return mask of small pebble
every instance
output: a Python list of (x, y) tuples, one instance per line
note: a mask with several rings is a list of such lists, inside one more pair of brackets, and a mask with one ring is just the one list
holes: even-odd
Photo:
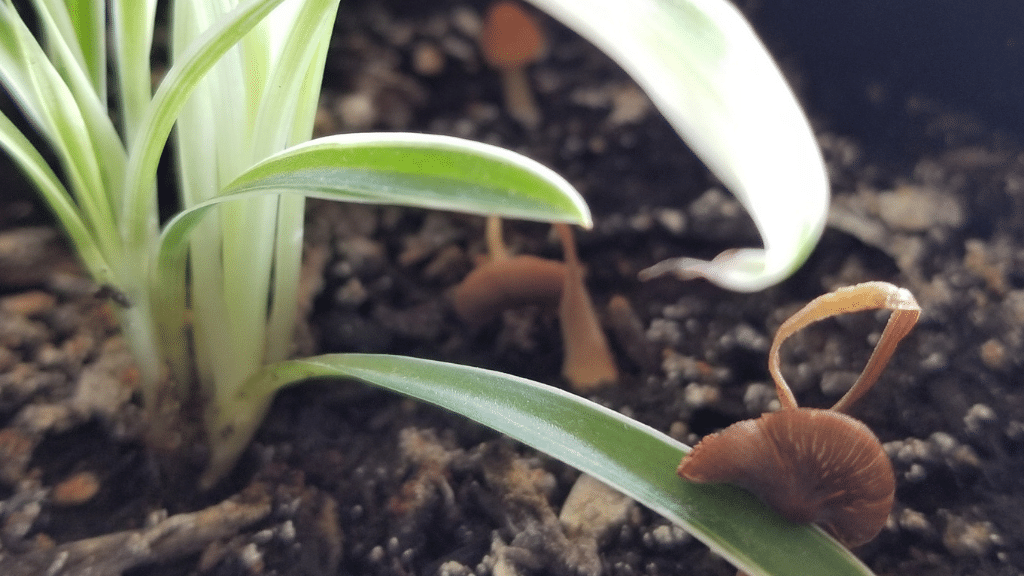
[(612, 110), (607, 119), (608, 123), (611, 127), (617, 127), (642, 121), (648, 114), (652, 108), (652, 104), (645, 94), (634, 84), (631, 83), (614, 87), (611, 94)]
[(649, 547), (664, 550), (669, 550), (677, 548), (691, 540), (693, 537), (682, 528), (673, 524), (665, 524), (656, 527), (648, 533), (644, 535), (644, 543)]
[(445, 66), (445, 55), (433, 42), (418, 42), (413, 49), (412, 58), (412, 66), (414, 71), (421, 76), (435, 76), (441, 73)]
[(29, 317), (37, 317), (49, 311), (55, 307), (56, 303), (56, 299), (53, 295), (43, 291), (33, 290), (0, 298), (0, 310), (20, 316)]
[(646, 338), (653, 343), (674, 347), (681, 343), (683, 338), (683, 332), (678, 322), (662, 318), (654, 318), (646, 331)]
[(97, 340), (93, 335), (87, 332), (81, 332), (67, 339), (63, 344), (61, 348), (68, 362), (79, 368), (91, 354), (92, 355), (97, 349)]
[(72, 408), (66, 404), (35, 403), (24, 406), (17, 414), (15, 422), (18, 427), (33, 434), (43, 434), (47, 432), (61, 432), (70, 428), (76, 421), (76, 416)]
[(926, 469), (921, 464), (915, 463), (910, 466), (908, 470), (904, 475), (904, 479), (908, 482), (920, 482), (927, 478), (928, 475)]
[(249, 543), (239, 551), (239, 558), (243, 565), (253, 574), (258, 574), (262, 573), (264, 568), (263, 555), (254, 543)]
[(1008, 423), (1004, 432), (1010, 440), (1017, 442), (1024, 440), (1024, 422), (1013, 420)]
[(16, 228), (0, 232), (0, 277), (7, 288), (37, 286), (64, 272), (74, 271), (78, 266), (76, 258), (68, 251), (63, 234), (53, 228), (40, 226)]
[(0, 372), (6, 372), (12, 369), (18, 362), (19, 356), (8, 348), (0, 347)]
[(844, 371), (828, 371), (822, 374), (821, 379), (820, 388), (823, 393), (829, 396), (840, 396), (850, 389), (859, 376), (858, 372)]
[(764, 413), (778, 410), (781, 406), (774, 386), (762, 383), (753, 383), (748, 386), (744, 392), (743, 401), (745, 408), (749, 414), (758, 415)]
[(378, 545), (372, 548), (369, 554), (368, 559), (373, 563), (380, 563), (386, 556), (385, 550), (382, 546)]
[(58, 506), (74, 506), (83, 504), (89, 501), (98, 493), (100, 486), (99, 477), (92, 471), (81, 471), (70, 476), (54, 486), (51, 495), (51, 502)]
[(68, 365), (67, 356), (62, 349), (58, 348), (51, 343), (47, 342), (37, 349), (34, 359), (38, 366), (43, 369), (66, 368)]
[(695, 236), (709, 240), (724, 241), (734, 244), (740, 241), (752, 240), (759, 237), (752, 223), (739, 202), (722, 190), (717, 188), (711, 188), (698, 197), (689, 207), (688, 214), (691, 227)]
[(934, 528), (923, 513), (909, 508), (904, 508), (898, 515), (898, 524), (901, 529), (910, 532), (925, 535), (936, 532)]
[(949, 364), (949, 360), (948, 356), (940, 352), (934, 352), (921, 360), (920, 365), (921, 369), (930, 372), (935, 372), (946, 369)]
[(948, 466), (978, 468), (982, 465), (979, 457), (971, 447), (960, 443), (950, 434), (943, 432), (934, 432), (926, 441), (915, 437), (900, 441), (886, 442), (882, 447), (894, 462), (910, 465), (915, 463), (930, 464), (936, 464), (943, 463)]
[(451, 21), (454, 29), (463, 35), (469, 38), (477, 38), (482, 30), (483, 24), (480, 16), (472, 7), (465, 5), (461, 5), (453, 8)]
[(689, 427), (685, 422), (679, 421), (673, 421), (670, 426), (669, 431), (669, 436), (676, 440), (683, 441), (689, 434)]
[(253, 542), (260, 545), (264, 545), (272, 541), (275, 537), (275, 529), (268, 528), (259, 531), (253, 534), (252, 537)]
[(30, 501), (12, 511), (8, 511), (3, 519), (2, 530), (2, 534), (7, 539), (15, 541), (23, 539), (29, 533), (39, 516), (42, 510), (42, 505), (37, 501)]
[(989, 368), (995, 370), (1003, 370), (1008, 366), (1009, 356), (1005, 345), (998, 338), (991, 338), (983, 343), (980, 348), (980, 356), (984, 364)]
[(975, 433), (980, 432), (986, 423), (996, 422), (997, 418), (996, 413), (987, 405), (978, 403), (971, 406), (963, 418), (965, 426), (968, 432)]
[(352, 277), (341, 286), (335, 293), (334, 301), (346, 307), (357, 307), (365, 302), (370, 295), (360, 280), (356, 277)]
[(1010, 258), (996, 253), (996, 249), (994, 249), (981, 240), (975, 239), (970, 239), (965, 242), (965, 254), (963, 260), (964, 267), (978, 277), (984, 280), (988, 288), (997, 294), (1004, 294), (1008, 288), (1006, 264)]
[(297, 534), (295, 526), (292, 520), (286, 520), (280, 527), (277, 534), (277, 537), (284, 542), (289, 543), (294, 542)]
[(50, 332), (43, 323), (20, 316), (0, 313), (0, 346), (13, 349), (20, 348), (32, 349), (50, 340)]
[(662, 227), (673, 235), (680, 236), (686, 231), (687, 223), (686, 216), (684, 212), (680, 210), (671, 208), (662, 208), (654, 211), (653, 215), (655, 219)]
[(356, 236), (337, 241), (336, 248), (340, 262), (333, 267), (332, 272), (341, 277), (352, 275), (363, 277), (371, 276), (378, 273), (384, 268), (386, 260), (386, 249), (382, 244), (364, 237)]
[(581, 107), (596, 109), (604, 108), (609, 106), (611, 99), (606, 86), (585, 86), (573, 90), (569, 95), (570, 102)]
[(37, 442), (34, 438), (17, 428), (2, 428), (0, 432), (0, 482), (10, 485), (14, 485), (24, 477), (25, 471)]
[(341, 129), (352, 131), (364, 131), (369, 129), (378, 121), (378, 112), (371, 95), (364, 92), (342, 95), (336, 100), (334, 112), (341, 119)]
[(684, 399), (687, 405), (693, 408), (699, 408), (715, 404), (719, 401), (721, 394), (719, 389), (715, 386), (692, 383), (687, 385), (684, 391)]
[(398, 262), (403, 266), (408, 266), (416, 264), (426, 259), (434, 254), (440, 249), (458, 238), (461, 233), (460, 229), (454, 225), (451, 218), (446, 214), (438, 212), (429, 212), (425, 218), (421, 227), (416, 234), (405, 238), (403, 242), (403, 248), (398, 257)]
[(474, 573), (471, 569), (457, 561), (451, 560), (445, 562), (438, 568), (437, 575), (440, 576), (469, 576)]
[(439, 281), (445, 284), (454, 284), (464, 278), (471, 266), (470, 259), (462, 248), (454, 244), (450, 244), (441, 248), (423, 269), (423, 277), (428, 280)]
[(946, 549), (956, 556), (984, 556), (1000, 538), (993, 525), (987, 521), (969, 521), (963, 518), (947, 512), (946, 517), (946, 525), (942, 539)]
[(628, 217), (629, 228), (633, 231), (643, 233), (648, 231), (652, 228), (654, 221), (650, 213), (644, 212), (639, 212)]
[(929, 437), (929, 441), (936, 446), (943, 455), (947, 455), (953, 452), (957, 448), (958, 444), (957, 440), (950, 434), (945, 432), (935, 432)]
[(559, 519), (567, 535), (588, 535), (599, 541), (619, 526), (625, 523), (635, 504), (633, 500), (587, 474), (582, 474), (576, 481), (565, 500), (559, 515)]
[(956, 228), (962, 225), (964, 220), (964, 213), (957, 198), (928, 187), (905, 185), (893, 191), (879, 193), (877, 196), (880, 218), (893, 229), (912, 232), (925, 232), (936, 227), (942, 226)]

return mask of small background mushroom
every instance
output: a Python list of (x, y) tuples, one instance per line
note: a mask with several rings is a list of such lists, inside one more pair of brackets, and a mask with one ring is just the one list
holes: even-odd
[(487, 241), (490, 258), (475, 268), (451, 293), (452, 306), (463, 322), (472, 326), (478, 326), (492, 319), (503, 310), (530, 304), (557, 305), (564, 349), (562, 374), (576, 392), (586, 393), (618, 379), (618, 370), (583, 280), (583, 273), (571, 228), (565, 224), (554, 224), (562, 244), (565, 257), (564, 263), (528, 255), (510, 256), (502, 238), (500, 219), (492, 218), (488, 220)]
[(486, 14), (479, 41), (482, 54), (486, 63), (500, 73), (506, 108), (510, 116), (526, 128), (532, 130), (539, 127), (542, 117), (533, 95), (527, 74), (527, 67), (540, 59), (546, 54), (547, 44), (541, 27), (537, 19), (516, 2), (502, 0), (491, 4)]

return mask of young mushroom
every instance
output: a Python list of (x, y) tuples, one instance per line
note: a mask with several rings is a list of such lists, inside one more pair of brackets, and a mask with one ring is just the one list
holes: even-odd
[[(682, 478), (695, 482), (726, 482), (749, 490), (791, 522), (816, 522), (841, 543), (852, 548), (868, 542), (880, 532), (894, 503), (895, 482), (892, 466), (875, 434), (864, 424), (843, 413), (874, 384), (901, 339), (906, 336), (919, 318), (920, 308), (909, 291), (883, 282), (867, 282), (819, 296), (780, 326), (769, 354), (769, 366), (782, 408), (755, 419), (741, 421), (705, 438), (681, 461), (677, 471)], [(874, 309), (887, 309), (893, 312), (862, 374), (850, 389), (830, 410), (800, 408), (780, 372), (779, 347), (786, 338), (813, 322), (841, 314)]]
[(452, 291), (451, 300), (454, 310), (463, 322), (471, 326), (481, 326), (506, 309), (533, 304), (555, 306), (560, 300), (565, 282), (566, 268), (564, 263), (529, 255), (511, 255), (503, 239), (501, 218), (490, 216), (486, 222), (485, 237), (488, 257), (465, 277)]
[(454, 310), (465, 323), (476, 326), (483, 324), (504, 310), (528, 304), (558, 305), (564, 353), (562, 374), (577, 392), (585, 393), (618, 379), (618, 371), (583, 281), (583, 274), (571, 228), (566, 224), (555, 224), (565, 255), (565, 263), (527, 255), (510, 256), (501, 235), (501, 220), (493, 217), (488, 219), (486, 237), (490, 259), (476, 267), (450, 294)]
[(499, 0), (491, 4), (487, 12), (479, 40), (482, 55), (486, 63), (500, 73), (506, 109), (513, 118), (529, 130), (535, 129), (541, 124), (541, 115), (532, 93), (527, 74), (527, 67), (541, 58), (546, 53), (546, 43), (542, 29), (536, 19), (516, 2), (505, 0)]

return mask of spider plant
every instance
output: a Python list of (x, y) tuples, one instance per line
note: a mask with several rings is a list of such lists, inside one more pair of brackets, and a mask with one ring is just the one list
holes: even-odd
[[(118, 313), (142, 374), (142, 393), (150, 418), (150, 443), (172, 453), (193, 436), (204, 436), (210, 448), (209, 482), (230, 468), (265, 411), (271, 396), (254, 400), (229, 414), (220, 408), (260, 366), (287, 358), (295, 316), (305, 197), (316, 196), (359, 202), (391, 203), (587, 223), (590, 219), (580, 198), (566, 182), (538, 164), (504, 150), (464, 140), (409, 134), (336, 135), (309, 143), (323, 66), (338, 0), (226, 2), (175, 1), (171, 7), (171, 67), (152, 95), (149, 57), (156, 1), (66, 2), (40, 1), (33, 3), (45, 43), (39, 44), (10, 2), (0, 4), (0, 70), (4, 86), (58, 159), (59, 177), (10, 118), (0, 116), (0, 142), (39, 189), (70, 236), (94, 279), (124, 296)], [(160, 229), (157, 214), (156, 166), (174, 124), (180, 213)], [(183, 409), (201, 398), (203, 429), (190, 431)], [(107, 94), (107, 52), (115, 71), (114, 94)], [(119, 113), (115, 121), (106, 112), (113, 102)], [(113, 45), (105, 45), (107, 20)], [(229, 416), (237, 427), (226, 431)]]
[[(157, 0), (32, 0), (35, 36), (11, 0), (0, 0), (0, 84), (19, 106), (21, 117), (0, 116), (0, 145), (45, 198), (96, 282), (118, 294), (116, 309), (142, 375), (142, 392), (155, 448), (176, 451), (193, 437), (204, 438), (212, 455), (202, 482), (208, 486), (228, 471), (247, 444), (277, 390), (314, 377), (353, 378), (449, 408), (525, 442), (607, 482), (682, 525), (753, 575), (828, 572), (834, 574), (869, 574), (855, 558), (816, 528), (790, 525), (738, 488), (690, 485), (673, 475), (685, 447), (649, 428), (565, 392), (505, 374), (403, 357), (342, 354), (287, 360), (294, 318), (305, 197), (412, 206), (590, 225), (590, 214), (574, 188), (537, 162), (496, 147), (447, 137), (409, 134), (355, 134), (309, 140), (327, 48), (339, 0), (172, 0), (171, 5), (171, 65), (153, 93), (150, 60)], [(724, 285), (744, 289), (778, 280), (798, 265), (818, 236), (824, 186), (817, 171), (821, 164), (802, 115), (773, 64), (739, 14), (723, 1), (639, 0), (624, 8), (609, 0), (583, 10), (571, 0), (535, 0), (544, 8), (607, 50), (648, 89), (656, 103), (715, 172), (751, 209), (766, 238), (763, 253), (705, 273)], [(178, 212), (165, 223), (158, 220), (157, 165), (175, 125)], [(763, 212), (781, 189), (812, 198), (806, 214)], [(752, 74), (754, 85), (737, 84), (739, 73)], [(40, 142), (56, 161), (52, 167), (34, 142)]]

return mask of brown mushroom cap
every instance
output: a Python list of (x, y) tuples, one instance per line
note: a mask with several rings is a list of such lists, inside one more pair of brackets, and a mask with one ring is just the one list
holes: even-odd
[(802, 408), (768, 413), (755, 420), (745, 420), (704, 438), (681, 462), (677, 471), (680, 476), (693, 482), (727, 482), (749, 490), (789, 520), (796, 522), (817, 522), (846, 546), (858, 546), (874, 538), (884, 525), (894, 502), (895, 479), (891, 464), (877, 438), (866, 425), (849, 416), (829, 410)]
[(524, 67), (542, 57), (546, 49), (546, 44), (541, 27), (537, 20), (517, 3), (506, 0), (501, 0), (491, 4), (486, 15), (480, 38), (481, 51), (486, 62), (491, 66), (498, 69), (511, 69)]
[(479, 326), (489, 321), (503, 310), (524, 305), (538, 304), (555, 305), (561, 300), (566, 271), (563, 263), (528, 255), (491, 260), (477, 267), (452, 291), (452, 304), (460, 319), (473, 326)]

